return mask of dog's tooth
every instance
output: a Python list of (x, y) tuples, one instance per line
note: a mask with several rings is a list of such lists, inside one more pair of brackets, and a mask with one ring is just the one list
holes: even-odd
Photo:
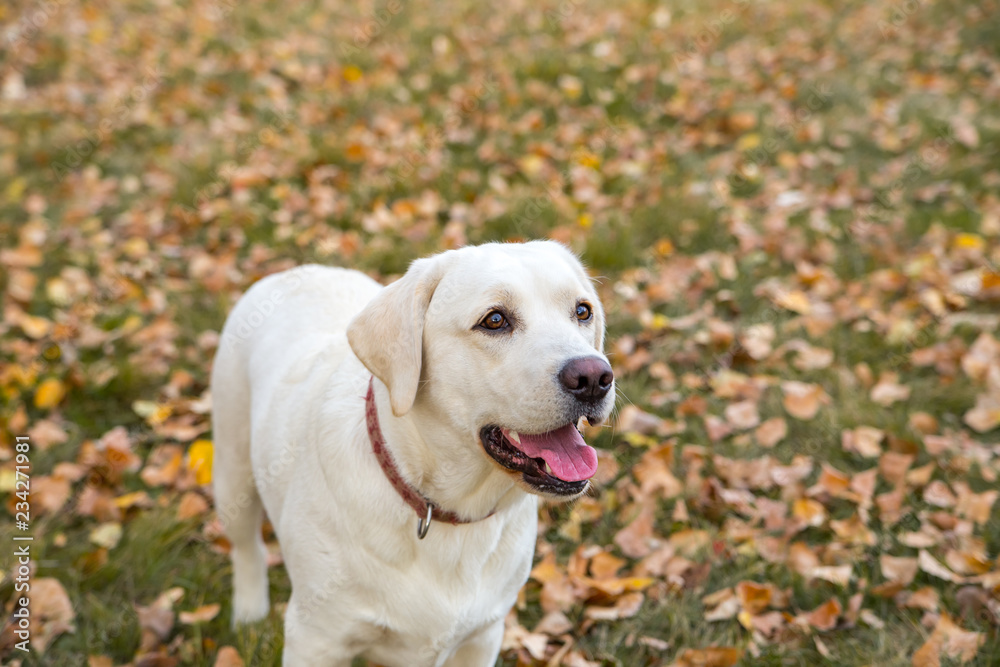
[(518, 432), (513, 430), (508, 432), (509, 437), (515, 442), (520, 445), (521, 441)]
[(544, 469), (546, 473), (551, 475), (552, 474), (552, 470), (549, 464), (546, 461), (544, 468)]

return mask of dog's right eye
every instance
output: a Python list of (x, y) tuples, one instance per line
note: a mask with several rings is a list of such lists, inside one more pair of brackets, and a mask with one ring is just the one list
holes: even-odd
[(498, 310), (491, 310), (479, 323), (479, 327), (492, 331), (499, 331), (510, 327), (510, 325), (505, 314)]

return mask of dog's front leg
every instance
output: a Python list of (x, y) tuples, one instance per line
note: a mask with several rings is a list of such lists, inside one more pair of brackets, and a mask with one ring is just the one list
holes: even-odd
[(462, 643), (451, 657), (444, 663), (444, 667), (491, 667), (495, 665), (502, 641), (504, 630), (504, 622), (502, 618), (492, 624), (483, 628), (471, 636)]
[(282, 667), (350, 667), (353, 656), (349, 649), (348, 638), (344, 633), (344, 629), (337, 627), (337, 623), (330, 623), (323, 627), (319, 626), (321, 614), (310, 608), (310, 604), (304, 604), (302, 596), (293, 590), (285, 615), (285, 631)]

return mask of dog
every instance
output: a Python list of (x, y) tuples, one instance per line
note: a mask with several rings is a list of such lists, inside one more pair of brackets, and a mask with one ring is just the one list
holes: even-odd
[(284, 619), (283, 665), (348, 667), (357, 655), (383, 665), (470, 667), (495, 665), (507, 615), (529, 574), (537, 536), (537, 500), (570, 501), (584, 494), (597, 467), (596, 451), (585, 443), (577, 428), (584, 418), (595, 425), (607, 419), (615, 401), (614, 375), (603, 350), (605, 316), (593, 284), (576, 256), (553, 240), (468, 246), (414, 261), (402, 277), (385, 288), (359, 271), (306, 265), (259, 280), (236, 304), (223, 329), (211, 379), (215, 447), (213, 473), (216, 508), (231, 544), (234, 623), (253, 622), (269, 614), (266, 552), (260, 528), (265, 510), (278, 538), (293, 588)]

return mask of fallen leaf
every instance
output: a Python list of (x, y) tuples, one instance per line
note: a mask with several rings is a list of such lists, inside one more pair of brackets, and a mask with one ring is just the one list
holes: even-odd
[(108, 522), (98, 526), (91, 531), (89, 537), (90, 541), (109, 550), (114, 548), (120, 542), (122, 535), (122, 525), (117, 522)]
[(33, 621), (31, 640), (31, 647), (40, 654), (45, 652), (50, 644), (61, 634), (68, 632), (75, 632), (75, 612), (69, 597), (59, 580), (49, 577), (33, 579), (31, 585), (30, 610)]
[(238, 651), (235, 647), (229, 646), (222, 646), (218, 652), (213, 667), (244, 667), (244, 662), (240, 656)]
[(830, 402), (830, 398), (820, 385), (794, 381), (787, 381), (780, 384), (784, 395), (783, 404), (787, 412), (792, 416), (801, 420), (810, 420), (814, 418), (822, 405)]
[(836, 625), (842, 610), (842, 606), (837, 598), (831, 598), (830, 600), (803, 616), (804, 621), (813, 627), (821, 631), (828, 631), (833, 629)]
[(190, 611), (183, 611), (178, 614), (178, 619), (182, 624), (191, 625), (209, 621), (215, 618), (218, 614), (221, 608), (220, 604), (216, 603), (212, 603), (198, 607)]
[(762, 447), (770, 448), (773, 447), (787, 436), (788, 428), (786, 420), (780, 417), (776, 417), (767, 420), (758, 426), (754, 434), (757, 441)]
[(59, 380), (55, 378), (46, 378), (38, 387), (35, 393), (33, 403), (36, 408), (46, 410), (52, 409), (62, 401), (66, 393), (66, 386)]
[(962, 583), (965, 579), (957, 575), (931, 556), (926, 550), (920, 550), (918, 554), (918, 564), (920, 569), (928, 574), (953, 583)]
[(755, 401), (747, 400), (728, 405), (724, 412), (725, 418), (734, 429), (743, 430), (756, 427), (760, 422), (760, 418)]
[(743, 650), (732, 647), (714, 647), (703, 649), (685, 649), (677, 658), (671, 667), (733, 667), (742, 659)]
[(899, 377), (898, 373), (892, 372), (886, 372), (881, 375), (876, 385), (871, 389), (870, 396), (871, 400), (876, 403), (883, 406), (888, 406), (896, 402), (908, 400), (911, 392), (911, 388), (898, 382)]
[(194, 441), (191, 445), (188, 451), (188, 466), (195, 474), (196, 482), (200, 485), (205, 485), (210, 483), (212, 479), (213, 443), (209, 440), (200, 439)]
[(185, 493), (182, 497), (178, 506), (177, 514), (178, 520), (184, 520), (204, 514), (209, 509), (209, 505), (202, 495), (196, 492), (191, 491)]

